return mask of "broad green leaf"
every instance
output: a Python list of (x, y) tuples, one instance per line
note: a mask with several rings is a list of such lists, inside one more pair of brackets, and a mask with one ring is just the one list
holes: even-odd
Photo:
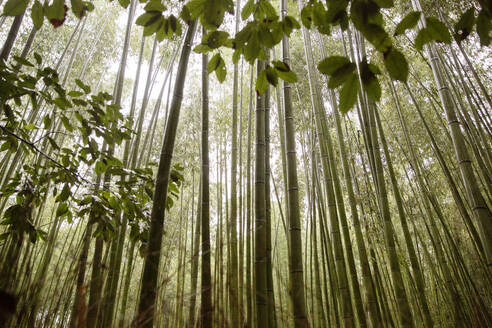
[(56, 211), (56, 217), (59, 217), (65, 215), (68, 211), (68, 204), (65, 202), (61, 202)]
[(262, 70), (258, 75), (256, 82), (256, 92), (261, 95), (267, 90), (268, 86), (268, 82), (266, 72), (265, 70)]
[(381, 8), (390, 8), (394, 6), (394, 4), (393, 0), (372, 0)]
[(236, 49), (233, 53), (232, 60), (234, 64), (237, 64), (239, 61), (241, 54), (239, 50), (240, 49)]
[(455, 36), (454, 36), (456, 40), (461, 41), (467, 38), (470, 33), (472, 32), (474, 24), (475, 24), (475, 12), (473, 7), (472, 7), (464, 13), (461, 17), (459, 21), (455, 24), (454, 28)]
[(193, 19), (197, 18), (203, 12), (206, 1), (207, 0), (192, 0), (185, 4), (190, 14)]
[(293, 83), (297, 82), (297, 78), (296, 74), (292, 71), (288, 65), (281, 61), (273, 61), (272, 63), (274, 67), (274, 68), (277, 72), (278, 77), (285, 81), (289, 83)]
[(375, 24), (366, 24), (361, 28), (361, 32), (368, 41), (373, 44), (376, 49), (381, 52), (387, 51), (389, 47), (391, 47), (392, 43), (391, 39), (384, 29), (380, 26)]
[(262, 44), (269, 48), (271, 48), (276, 44), (274, 38), (273, 34), (271, 32), (266, 26), (262, 25), (259, 29), (258, 32), (259, 38)]
[(248, 0), (248, 1), (244, 6), (242, 9), (241, 14), (241, 16), (242, 20), (246, 20), (254, 11), (256, 7), (255, 2), (254, 0)]
[(57, 25), (56, 21), (58, 20), (62, 21), (65, 17), (65, 5), (64, 0), (53, 0), (53, 3), (45, 8), (44, 12), (45, 12), (47, 18), (51, 20), (55, 20), (55, 22), (50, 22), (56, 27), (55, 25)]
[(451, 36), (447, 27), (442, 22), (437, 19), (433, 17), (430, 17), (426, 18), (426, 28), (429, 32), (430, 35), (434, 41), (441, 42), (448, 44), (451, 43)]
[(260, 0), (258, 4), (258, 8), (257, 12), (261, 15), (261, 18), (265, 18), (272, 19), (278, 16), (275, 9), (269, 1), (265, 0)]
[(56, 198), (56, 202), (65, 202), (71, 194), (71, 192), (68, 184), (65, 184), (61, 191)]
[(301, 11), (301, 20), (303, 25), (308, 29), (310, 29), (313, 20), (312, 13), (312, 6), (308, 4), (309, 5), (305, 5), (303, 9)]
[(273, 85), (275, 88), (278, 84), (278, 78), (277, 71), (271, 67), (269, 67), (265, 69), (266, 74), (266, 78), (269, 84)]
[(337, 69), (333, 74), (332, 74), (328, 83), (328, 87), (332, 89), (336, 88), (341, 85), (345, 83), (354, 73), (356, 69), (356, 65), (350, 62)]
[(18, 62), (20, 64), (25, 66), (34, 67), (34, 65), (24, 58), (17, 56), (13, 56), (14, 60)]
[(477, 32), (479, 36), (481, 46), (486, 46), (490, 45), (492, 38), (491, 34), (492, 30), (492, 13), (487, 12), (484, 8), (478, 15), (476, 25)]
[(75, 79), (75, 82), (79, 88), (81, 88), (86, 94), (90, 93), (91, 89), (88, 85), (84, 84), (80, 79)]
[(162, 16), (160, 13), (151, 12), (147, 12), (139, 16), (135, 22), (136, 25), (143, 26), (149, 26)]
[(288, 16), (285, 16), (282, 24), (283, 30), (284, 33), (288, 36), (290, 35), (294, 28), (295, 29), (300, 29), (300, 25), (294, 17), (286, 15)]
[(5, 5), (3, 11), (3, 15), (8, 16), (16, 16), (21, 14), (24, 13), (29, 3), (29, 0), (8, 0)]
[(323, 74), (327, 75), (331, 75), (336, 71), (345, 65), (350, 63), (349, 59), (347, 57), (341, 56), (333, 56), (323, 59), (317, 66), (319, 71)]
[(401, 21), (397, 26), (395, 29), (394, 36), (400, 35), (406, 33), (404, 32), (408, 29), (414, 28), (417, 24), (420, 18), (421, 14), (419, 11), (414, 11), (409, 13), (401, 20)]
[(52, 121), (49, 115), (49, 114), (44, 116), (43, 121), (44, 129), (49, 129), (51, 127)]
[(146, 5), (144, 8), (144, 9), (146, 12), (150, 12), (155, 11), (161, 13), (166, 10), (166, 7), (162, 4), (160, 0), (150, 0)]
[(80, 19), (81, 18), (83, 17), (85, 11), (85, 7), (82, 0), (71, 0), (72, 11), (76, 17)]
[(360, 64), (360, 77), (364, 90), (369, 98), (374, 101), (379, 101), (381, 94), (381, 88), (378, 79), (376, 75), (381, 73), (378, 67), (375, 65), (367, 62), (365, 57)]
[(42, 4), (37, 0), (36, 0), (33, 5), (31, 9), (31, 16), (35, 29), (38, 30), (42, 27), (44, 18), (44, 10)]
[(384, 63), (387, 70), (391, 78), (399, 81), (406, 82), (407, 80), (409, 68), (408, 69), (408, 64), (403, 54), (395, 48), (391, 48), (391, 50), (384, 54)]
[(41, 65), (42, 63), (42, 58), (38, 53), (34, 53), (34, 57), (38, 65)]
[[(154, 18), (149, 21), (144, 27), (144, 31), (143, 35), (145, 36), (149, 36), (153, 34), (159, 30), (165, 23), (169, 24), (168, 20), (164, 18), (161, 14), (157, 14)], [(165, 35), (163, 36), (166, 36), (166, 34), (169, 34), (169, 29)]]
[(69, 96), (74, 97), (79, 97), (83, 95), (83, 93), (79, 91), (73, 90), (71, 91), (69, 91), (68, 94)]
[(381, 94), (381, 88), (379, 82), (377, 78), (374, 78), (369, 80), (367, 84), (364, 84), (364, 89), (366, 92), (369, 99), (376, 102), (380, 100)]
[(356, 74), (353, 74), (351, 78), (344, 84), (340, 91), (339, 109), (343, 113), (347, 113), (350, 108), (354, 105), (357, 100), (359, 82)]
[(101, 161), (100, 160), (96, 162), (95, 169), (96, 174), (103, 174), (106, 170), (107, 166)]
[(218, 67), (215, 70), (216, 76), (219, 82), (222, 83), (225, 81), (226, 75), (227, 73), (225, 63), (223, 59), (221, 58), (220, 58)]
[(227, 32), (223, 31), (213, 31), (205, 36), (203, 43), (207, 45), (208, 47), (212, 49), (216, 49), (224, 45), (228, 39), (229, 38), (229, 34)]
[(126, 9), (130, 3), (130, 0), (118, 0), (119, 4), (124, 8)]
[(209, 61), (207, 65), (207, 73), (209, 74), (214, 71), (218, 68), (220, 63), (221, 57), (219, 53), (216, 53)]
[(204, 44), (199, 44), (192, 50), (197, 53), (206, 53), (212, 51), (213, 49)]
[(418, 33), (415, 39), (415, 46), (417, 50), (422, 51), (424, 45), (432, 41), (433, 40), (428, 30), (429, 29), (423, 28)]

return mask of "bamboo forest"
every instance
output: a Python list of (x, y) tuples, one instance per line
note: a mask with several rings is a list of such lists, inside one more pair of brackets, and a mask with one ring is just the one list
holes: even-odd
[(151, 328), (402, 327), (492, 327), (492, 1), (483, 0), (0, 0), (0, 328)]

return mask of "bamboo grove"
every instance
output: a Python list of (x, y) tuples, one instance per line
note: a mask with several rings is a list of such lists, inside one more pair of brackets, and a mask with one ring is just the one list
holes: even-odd
[(492, 85), (491, 72), (492, 4), (487, 0), (455, 1), (425, 0), (199, 0), (175, 1), (147, 0), (70, 0), (0, 0), (0, 327), (126, 327), (492, 327)]

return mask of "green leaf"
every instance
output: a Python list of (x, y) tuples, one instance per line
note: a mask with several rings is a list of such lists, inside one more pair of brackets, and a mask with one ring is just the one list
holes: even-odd
[(304, 7), (301, 11), (301, 21), (304, 26), (308, 29), (310, 29), (313, 20), (312, 13), (312, 6), (310, 6), (309, 4), (305, 6)]
[(69, 96), (74, 97), (79, 97), (83, 95), (85, 93), (83, 93), (79, 91), (71, 90), (73, 91), (69, 91), (68, 94)]
[(336, 88), (341, 85), (343, 84), (352, 76), (356, 69), (356, 65), (353, 63), (349, 62), (338, 69), (332, 74), (330, 79), (328, 83), (328, 87), (332, 89)]
[(28, 124), (24, 125), (24, 129), (28, 130), (32, 130), (36, 129), (36, 125), (32, 123), (30, 124)]
[[(160, 14), (156, 14), (144, 27), (144, 31), (143, 35), (145, 36), (149, 36), (153, 34), (165, 24), (166, 24), (167, 20)], [(166, 33), (163, 35), (166, 36)], [(162, 37), (161, 40), (162, 42)]]
[(372, 0), (381, 8), (390, 8), (394, 6), (394, 4), (393, 0)]
[(273, 85), (275, 88), (278, 84), (278, 78), (277, 71), (271, 67), (269, 67), (265, 69), (266, 74), (266, 78), (269, 84)]
[(342, 113), (347, 113), (350, 108), (354, 105), (357, 100), (359, 82), (356, 74), (353, 74), (351, 78), (344, 84), (340, 92), (339, 108)]
[(260, 0), (258, 4), (258, 12), (262, 18), (264, 17), (268, 19), (272, 19), (273, 18), (278, 17), (275, 9), (269, 1), (265, 0)]
[(391, 47), (392, 43), (391, 39), (384, 29), (380, 26), (376, 24), (367, 24), (362, 27), (361, 31), (364, 36), (369, 42), (373, 44), (376, 49), (381, 52), (387, 51), (389, 47)]
[(232, 60), (234, 64), (237, 64), (239, 61), (241, 55), (241, 51), (240, 53), (239, 49), (236, 49), (233, 53)]
[(429, 32), (430, 35), (434, 41), (441, 42), (448, 44), (451, 43), (451, 36), (447, 27), (442, 22), (437, 19), (433, 17), (430, 17), (426, 18), (426, 28)]
[(204, 44), (199, 44), (192, 50), (197, 53), (206, 53), (212, 51), (212, 49), (211, 48)]
[(166, 7), (162, 4), (160, 0), (150, 0), (146, 5), (144, 8), (144, 9), (146, 12), (150, 12), (155, 11), (161, 13), (166, 10)]
[(266, 71), (264, 70), (262, 70), (258, 75), (256, 82), (256, 92), (261, 95), (266, 91), (268, 87), (268, 83)]
[(147, 12), (139, 16), (135, 22), (136, 25), (143, 26), (147, 26), (149, 25), (157, 19), (161, 14), (157, 14), (153, 12)]
[(216, 53), (210, 60), (207, 65), (207, 73), (209, 74), (214, 71), (219, 67), (221, 57), (219, 53)]
[(336, 71), (345, 65), (350, 63), (349, 59), (347, 57), (341, 56), (333, 56), (323, 59), (317, 66), (319, 71), (323, 74), (327, 75), (331, 75), (335, 73), (335, 71)]
[(283, 31), (288, 37), (291, 33), (292, 33), (293, 29), (300, 29), (300, 25), (294, 17), (288, 15), (284, 17), (282, 25)]
[(378, 67), (375, 65), (367, 62), (365, 57), (360, 64), (360, 77), (364, 90), (369, 98), (373, 101), (379, 101), (381, 94), (381, 88), (378, 79), (376, 75), (381, 73)]
[(88, 85), (86, 85), (79, 79), (75, 79), (75, 82), (79, 88), (81, 88), (86, 94), (90, 93), (91, 89)]
[(244, 5), (243, 9), (242, 7), (241, 16), (242, 20), (246, 20), (254, 11), (256, 8), (255, 1), (253, 0), (248, 0), (248, 2)]
[(197, 18), (201, 13), (203, 13), (206, 0), (191, 0), (185, 5), (190, 14), (192, 18), (193, 19)]
[(381, 94), (381, 88), (379, 82), (377, 78), (374, 78), (369, 80), (367, 84), (364, 84), (364, 89), (366, 92), (369, 99), (376, 102), (380, 100)]
[(72, 11), (76, 17), (80, 19), (81, 18), (84, 16), (85, 8), (85, 7), (82, 0), (71, 0)]
[(95, 169), (96, 174), (101, 175), (99, 174), (103, 174), (106, 171), (107, 167), (103, 162), (99, 160), (99, 161), (96, 162)]
[(13, 56), (14, 60), (18, 62), (20, 64), (26, 66), (34, 67), (34, 65), (24, 58), (17, 56)]
[(3, 11), (3, 15), (8, 16), (16, 16), (21, 14), (24, 13), (29, 3), (29, 0), (8, 0), (5, 5)]
[(415, 39), (415, 48), (420, 51), (422, 51), (424, 45), (432, 41), (433, 40), (428, 30), (429, 29), (423, 28), (418, 33)]
[(71, 194), (71, 192), (68, 184), (65, 184), (61, 191), (56, 198), (56, 202), (65, 202)]
[(66, 116), (62, 115), (61, 118), (61, 120), (66, 130), (70, 132), (73, 132), (74, 129), (72, 125)]
[(35, 29), (38, 30), (42, 27), (43, 23), (44, 15), (44, 10), (42, 4), (37, 0), (36, 0), (33, 5), (31, 9), (31, 16)]
[(64, 20), (65, 16), (65, 5), (64, 0), (53, 0), (53, 3), (44, 10), (45, 13), (48, 19), (53, 20)]
[(474, 24), (475, 24), (475, 12), (473, 7), (472, 7), (466, 11), (461, 17), (459, 21), (455, 24), (454, 29), (455, 34), (454, 36), (456, 40), (461, 41), (467, 38), (470, 33), (472, 32)]
[(223, 59), (221, 57), (219, 61), (219, 66), (215, 69), (216, 76), (219, 82), (221, 83), (225, 81), (226, 75), (227, 73), (225, 63)]
[(41, 65), (42, 63), (42, 58), (38, 53), (34, 53), (34, 57), (38, 65)]
[(212, 49), (216, 49), (225, 44), (229, 37), (228, 33), (224, 31), (215, 31), (206, 35), (203, 41), (203, 43), (207, 45), (208, 47)]
[(395, 29), (394, 36), (400, 35), (406, 33), (404, 32), (408, 29), (414, 28), (417, 24), (420, 18), (421, 14), (419, 11), (414, 11), (409, 13), (401, 20), (401, 21), (397, 26)]
[(492, 28), (492, 13), (488, 12), (484, 9), (483, 8), (478, 15), (476, 25), (477, 32), (479, 36), (481, 46), (486, 46), (490, 45), (492, 38), (491, 34)]
[(395, 48), (391, 48), (391, 50), (384, 54), (384, 63), (387, 70), (391, 78), (399, 81), (406, 82), (407, 80), (409, 68), (408, 69), (408, 64), (403, 54)]
[(119, 4), (124, 8), (126, 9), (130, 3), (130, 0), (118, 0)]
[(277, 72), (278, 77), (285, 81), (289, 83), (293, 83), (297, 82), (297, 78), (296, 74), (292, 71), (288, 65), (281, 61), (273, 61), (272, 63), (274, 67), (274, 68)]
[(43, 119), (44, 129), (49, 129), (51, 127), (52, 121), (50, 117), (49, 118), (49, 114), (47, 115), (45, 115)]
[(59, 217), (65, 215), (68, 211), (68, 204), (65, 202), (61, 202), (56, 211), (56, 217)]

